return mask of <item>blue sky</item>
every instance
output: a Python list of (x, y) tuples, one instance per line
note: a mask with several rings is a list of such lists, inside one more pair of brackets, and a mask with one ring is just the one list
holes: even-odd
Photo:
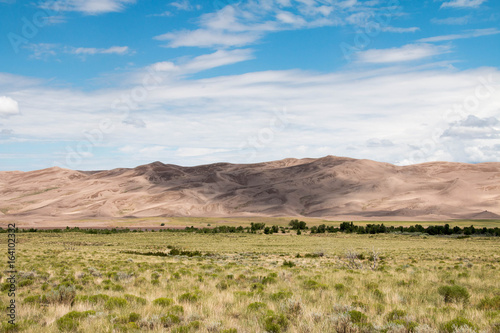
[(433, 0), (425, 1), (395, 0), (206, 0), (153, 1), (149, 0), (51, 0), (28, 1), (0, 0), (0, 170), (32, 170), (55, 166), (83, 170), (131, 167), (155, 161), (184, 165), (193, 165), (224, 161), (238, 163), (333, 155), (372, 159), (402, 165), (440, 160), (472, 163), (500, 161), (500, 2), (492, 0)]

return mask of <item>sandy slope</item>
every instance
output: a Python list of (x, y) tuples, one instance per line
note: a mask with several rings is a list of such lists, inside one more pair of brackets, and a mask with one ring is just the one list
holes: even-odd
[(0, 221), (15, 219), (43, 221), (48, 222), (63, 219), (134, 216), (140, 217), (153, 216), (312, 216), (362, 220), (385, 219), (426, 220), (459, 218), (498, 219), (500, 212), (500, 163), (467, 164), (438, 162), (402, 167), (366, 160), (329, 156), (319, 159), (289, 159), (264, 163), (242, 165), (222, 163), (192, 167), (184, 167), (157, 162), (132, 169), (118, 169), (96, 172), (82, 172), (57, 168), (53, 168), (29, 172), (0, 172)]

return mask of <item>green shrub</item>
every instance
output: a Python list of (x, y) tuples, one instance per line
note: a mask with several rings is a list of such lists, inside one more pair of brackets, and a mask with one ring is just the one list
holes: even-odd
[(312, 280), (308, 280), (304, 282), (304, 288), (307, 289), (311, 290), (322, 289), (327, 289), (327, 286), (324, 284), (319, 283), (316, 281)]
[(229, 288), (229, 283), (227, 281), (223, 280), (221, 281), (216, 284), (216, 288), (220, 290), (225, 290)]
[(33, 295), (26, 297), (23, 301), (23, 303), (28, 304), (37, 304), (41, 303), (42, 299), (43, 298), (39, 295)]
[(85, 318), (91, 315), (95, 315), (95, 311), (90, 310), (88, 311), (80, 312), (76, 311), (72, 311), (66, 314), (57, 320), (56, 323), (57, 327), (62, 331), (69, 331), (73, 332), (77, 330), (79, 326), (79, 320), (83, 318)]
[(172, 305), (174, 303), (173, 299), (169, 298), (166, 298), (162, 297), (164, 298), (159, 298), (155, 299), (152, 303), (159, 306), (166, 307)]
[(264, 291), (265, 287), (262, 283), (254, 283), (252, 284), (251, 284), (250, 288), (256, 292), (258, 293), (262, 293)]
[(454, 319), (443, 324), (441, 328), (444, 332), (452, 333), (453, 332), (458, 328), (465, 326), (467, 326), (472, 329), (477, 329), (475, 325), (468, 320), (462, 317), (458, 317)]
[(396, 320), (390, 321), (390, 323), (398, 325), (404, 326), (407, 332), (415, 332), (418, 325), (418, 323), (412, 321), (408, 321), (400, 319)]
[(334, 289), (338, 291), (342, 291), (346, 290), (346, 289), (345, 285), (341, 283), (338, 283), (334, 285)]
[(276, 283), (276, 279), (273, 277), (266, 277), (262, 279), (261, 283), (265, 285), (265, 284), (269, 284)]
[(274, 293), (270, 295), (270, 299), (274, 301), (283, 300), (289, 298), (293, 296), (293, 293), (290, 291), (281, 291)]
[(76, 296), (76, 292), (74, 287), (72, 286), (60, 285), (55, 289), (51, 290), (51, 291), (44, 295), (44, 299), (49, 303), (55, 304), (56, 303), (67, 304), (71, 304), (74, 300)]
[(378, 289), (376, 289), (372, 291), (373, 294), (375, 298), (380, 299), (378, 300), (383, 300), (384, 296), (383, 292)]
[(282, 265), (283, 267), (287, 267), (291, 268), (296, 266), (294, 262), (285, 260), (284, 261)]
[(402, 310), (395, 309), (387, 314), (386, 319), (388, 322), (392, 322), (392, 321), (404, 319), (406, 316), (406, 311)]
[(110, 310), (116, 308), (122, 308), (128, 305), (128, 301), (126, 299), (118, 297), (110, 297), (106, 302), (104, 307)]
[(444, 297), (444, 301), (447, 303), (456, 302), (467, 302), (470, 296), (466, 288), (456, 285), (452, 285), (450, 286), (445, 286), (439, 287), (438, 292), (440, 295)]
[(178, 300), (182, 302), (196, 302), (199, 298), (200, 297), (196, 294), (191, 292), (188, 292), (183, 294), (178, 297)]
[(114, 291), (124, 291), (125, 289), (124, 287), (118, 284), (115, 284), (111, 286), (111, 289)]
[(247, 308), (248, 310), (253, 311), (257, 311), (262, 309), (267, 308), (267, 304), (266, 304), (262, 302), (253, 302), (255, 303), (250, 303)]
[(491, 298), (487, 297), (483, 298), (480, 302), (478, 306), (480, 309), (487, 310), (500, 310), (500, 294), (499, 296), (495, 296)]
[(356, 310), (350, 310), (352, 311), (348, 311), (349, 317), (350, 315), (351, 322), (356, 324), (367, 323), (367, 316), (361, 312)]
[(14, 324), (14, 325), (7, 322), (2, 322), (0, 328), (0, 332), (5, 333), (17, 332), (21, 331), (21, 327), (18, 323)]
[(179, 305), (175, 305), (173, 306), (169, 309), (169, 313), (173, 314), (177, 314), (179, 315), (184, 313), (184, 309), (183, 306)]
[(229, 329), (225, 329), (220, 332), (222, 333), (237, 333), (237, 329), (235, 328), (231, 328)]
[(285, 331), (288, 327), (288, 319), (282, 314), (277, 314), (271, 313), (266, 316), (266, 317), (264, 321), (264, 327), (266, 331), (266, 332), (273, 333), (280, 333)]
[(135, 303), (139, 305), (145, 305), (147, 304), (147, 300), (144, 298), (129, 294), (125, 294), (124, 297), (127, 301)]
[(181, 322), (180, 318), (176, 315), (172, 314), (169, 314), (160, 318), (161, 323), (166, 327), (177, 324)]
[(140, 320), (141, 318), (141, 316), (137, 313), (133, 312), (131, 313), (130, 313), (128, 318), (129, 322), (136, 322)]
[(28, 286), (33, 284), (35, 282), (31, 279), (23, 279), (25, 280), (21, 280), (18, 284), (18, 287), (23, 287)]
[(106, 302), (110, 298), (108, 295), (104, 294), (98, 294), (94, 295), (88, 296), (88, 302), (93, 303), (97, 303), (102, 302), (102, 303)]

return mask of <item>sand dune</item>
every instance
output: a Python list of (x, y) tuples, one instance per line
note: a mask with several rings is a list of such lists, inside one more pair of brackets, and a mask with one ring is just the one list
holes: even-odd
[(156, 162), (131, 169), (119, 169), (95, 172), (83, 172), (56, 168), (52, 168), (30, 172), (0, 172), (0, 220), (5, 221), (11, 219), (50, 221), (61, 219), (103, 218), (133, 216), (141, 217), (156, 216), (305, 216), (338, 219), (369, 220), (399, 219), (404, 220), (432, 220), (462, 218), (489, 219), (499, 219), (500, 209), (500, 163), (464, 164), (459, 163), (437, 162), (401, 167), (385, 163), (340, 157), (329, 156), (318, 159), (291, 159), (255, 164), (237, 164), (221, 163), (191, 167), (184, 167)]

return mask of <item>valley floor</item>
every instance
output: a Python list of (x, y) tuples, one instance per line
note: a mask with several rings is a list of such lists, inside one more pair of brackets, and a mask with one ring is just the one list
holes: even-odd
[[(337, 234), (308, 235), (282, 234), (212, 234), (141, 232), (107, 235), (66, 232), (62, 233), (17, 233), (17, 261), (16, 321), (21, 332), (137, 332), (141, 331), (162, 332), (414, 332), (500, 332), (500, 237), (474, 237), (463, 239), (437, 236), (382, 234), (375, 235)], [(2, 292), (0, 298), (2, 308), (10, 303), (6, 256), (1, 265)], [(13, 330), (3, 314), (1, 331)], [(0, 236), (2, 246), (7, 247), (7, 233)]]

